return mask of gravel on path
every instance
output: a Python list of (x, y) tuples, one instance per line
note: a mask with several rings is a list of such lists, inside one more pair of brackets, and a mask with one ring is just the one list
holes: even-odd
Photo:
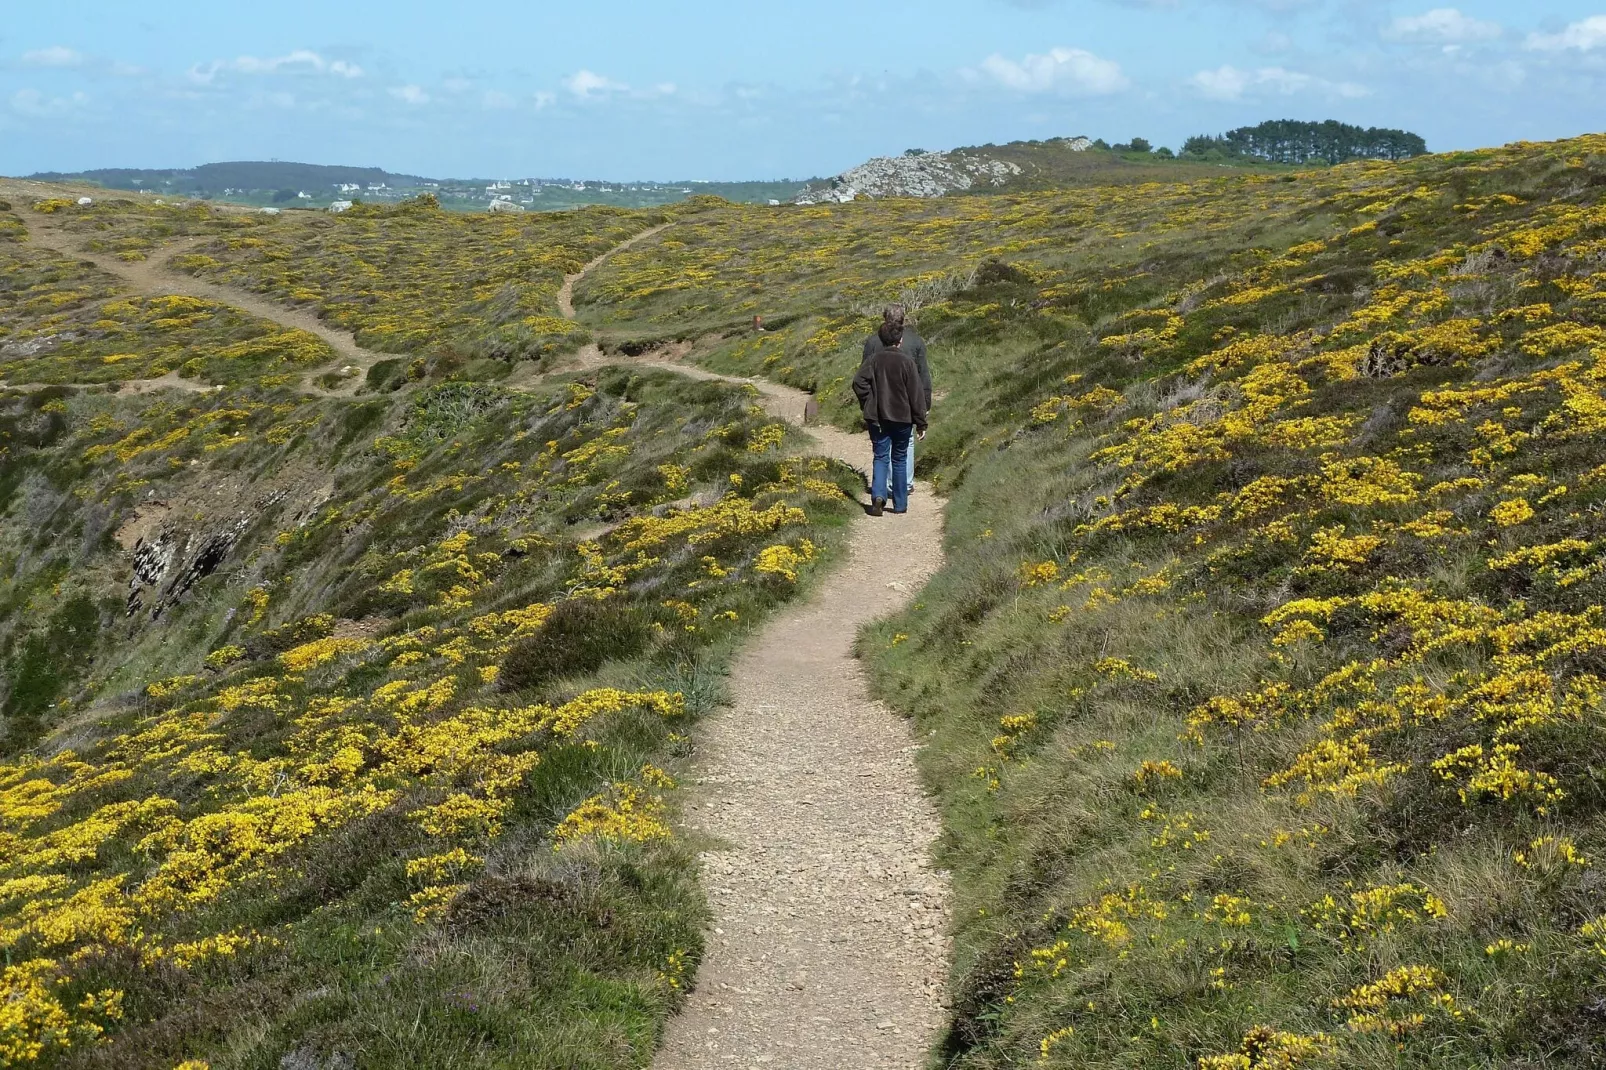
[[(670, 1021), (656, 1070), (774, 1067), (778, 1070), (913, 1070), (925, 1066), (944, 1020), (948, 941), (948, 879), (931, 864), (941, 822), (913, 764), (917, 744), (907, 723), (870, 697), (863, 667), (851, 651), (859, 626), (904, 606), (941, 563), (942, 507), (931, 486), (921, 482), (906, 515), (855, 519), (847, 560), (825, 579), (805, 604), (782, 611), (752, 641), (732, 669), (733, 705), (703, 722), (685, 823), (713, 844), (701, 857), (714, 918), (695, 986), (680, 1014)], [(575, 356), (580, 367), (625, 363), (753, 386), (767, 412), (803, 425), (809, 394), (762, 379), (742, 379), (655, 357), (614, 360), (592, 344)], [(819, 452), (863, 469), (870, 461), (868, 438), (827, 427), (810, 427)], [(558, 301), (565, 317), (574, 319), (573, 286), (609, 256), (665, 228), (639, 234), (566, 279)]]
[[(715, 920), (695, 986), (682, 1013), (671, 1022), (656, 1070), (768, 1066), (793, 1070), (910, 1070), (924, 1066), (942, 1025), (948, 952), (947, 877), (932, 867), (931, 851), (940, 830), (938, 815), (921, 787), (913, 759), (917, 745), (907, 723), (869, 696), (863, 668), (851, 651), (858, 627), (905, 604), (941, 562), (941, 506), (929, 486), (921, 483), (906, 515), (856, 520), (847, 561), (824, 580), (807, 604), (781, 611), (741, 655), (733, 670), (733, 705), (702, 723), (687, 823), (715, 844), (702, 857)], [(826, 452), (862, 467), (869, 459), (866, 439), (822, 427), (811, 430)]]

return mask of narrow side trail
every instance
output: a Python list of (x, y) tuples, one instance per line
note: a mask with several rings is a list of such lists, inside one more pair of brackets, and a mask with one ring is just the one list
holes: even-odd
[(562, 317), (571, 321), (576, 318), (576, 310), (573, 301), (575, 285), (611, 257), (657, 235), (675, 224), (672, 220), (655, 226), (634, 235), (595, 257), (587, 263), (577, 272), (566, 275), (557, 296), (557, 301)]
[(318, 393), (345, 393), (354, 390), (368, 368), (378, 361), (398, 356), (369, 350), (359, 345), (351, 332), (326, 324), (310, 311), (286, 307), (240, 287), (210, 283), (173, 270), (168, 263), (200, 239), (192, 238), (158, 251), (150, 260), (128, 262), (112, 256), (81, 249), (78, 237), (44, 222), (36, 213), (28, 225), (30, 242), (73, 259), (85, 261), (118, 279), (138, 293), (151, 296), (184, 295), (230, 305), (265, 320), (313, 334), (329, 345), (347, 366), (354, 369), (345, 387), (328, 392), (308, 383), (308, 390)]

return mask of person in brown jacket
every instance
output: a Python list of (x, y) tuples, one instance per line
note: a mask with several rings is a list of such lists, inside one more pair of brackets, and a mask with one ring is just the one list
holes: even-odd
[(852, 383), (871, 440), (873, 460), (870, 515), (882, 516), (890, 492), (893, 514), (907, 513), (909, 485), (907, 459), (912, 433), (923, 438), (927, 427), (928, 399), (915, 362), (900, 347), (904, 331), (901, 324), (884, 323), (878, 335), (882, 347), (864, 359)]

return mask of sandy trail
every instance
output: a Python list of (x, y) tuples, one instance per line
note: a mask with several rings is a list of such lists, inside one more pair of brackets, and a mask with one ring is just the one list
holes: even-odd
[(670, 221), (642, 231), (595, 257), (575, 273), (566, 275), (558, 293), (557, 300), (561, 315), (566, 319), (573, 320), (577, 317), (573, 299), (575, 285), (611, 257), (655, 236), (674, 224)]
[[(869, 696), (863, 669), (850, 648), (858, 627), (905, 604), (941, 561), (941, 509), (929, 486), (921, 484), (906, 516), (856, 519), (845, 561), (823, 581), (806, 604), (781, 611), (748, 646), (733, 668), (734, 703), (699, 727), (699, 752), (687, 823), (717, 843), (702, 856), (715, 919), (695, 991), (669, 1029), (657, 1070), (772, 1066), (794, 1070), (850, 1068), (911, 1070), (922, 1066), (942, 1024), (948, 929), (946, 875), (932, 869), (930, 853), (941, 825), (919, 784), (909, 725)], [(863, 465), (869, 444), (843, 432), (815, 430), (824, 452)]]

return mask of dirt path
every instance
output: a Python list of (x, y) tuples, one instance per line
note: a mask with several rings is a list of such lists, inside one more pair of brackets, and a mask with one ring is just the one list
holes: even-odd
[(58, 385), (83, 389), (90, 385), (118, 386), (120, 393), (135, 395), (149, 393), (163, 389), (173, 389), (194, 393), (207, 393), (223, 390), (223, 386), (216, 386), (182, 378), (174, 371), (160, 377), (145, 379), (122, 380), (104, 384), (63, 384), (33, 383), (11, 384), (0, 378), (0, 389), (17, 390), (30, 393)]
[[(688, 823), (718, 844), (702, 856), (715, 919), (696, 989), (670, 1027), (656, 1070), (773, 1066), (787, 1070), (911, 1070), (923, 1066), (942, 1022), (947, 948), (947, 876), (931, 869), (930, 852), (941, 825), (918, 781), (909, 726), (868, 695), (863, 667), (850, 650), (858, 626), (903, 606), (940, 563), (941, 509), (929, 486), (921, 484), (906, 517), (862, 518), (854, 522), (847, 561), (828, 576), (806, 604), (779, 613), (742, 654), (733, 670), (734, 705), (702, 724)], [(824, 452), (859, 465), (866, 463), (869, 443), (835, 430), (812, 429)]]
[(343, 362), (342, 369), (350, 369), (345, 388), (328, 392), (312, 384), (310, 375), (307, 389), (320, 393), (341, 393), (353, 391), (368, 368), (377, 361), (397, 356), (361, 348), (351, 332), (327, 324), (307, 310), (283, 306), (243, 288), (207, 282), (173, 270), (169, 262), (202, 239), (192, 237), (164, 249), (148, 260), (127, 262), (116, 257), (81, 249), (78, 236), (49, 225), (37, 216), (29, 221), (30, 241), (75, 260), (88, 261), (143, 295), (181, 295), (205, 299), (234, 307), (266, 320), (313, 334), (329, 345)]

